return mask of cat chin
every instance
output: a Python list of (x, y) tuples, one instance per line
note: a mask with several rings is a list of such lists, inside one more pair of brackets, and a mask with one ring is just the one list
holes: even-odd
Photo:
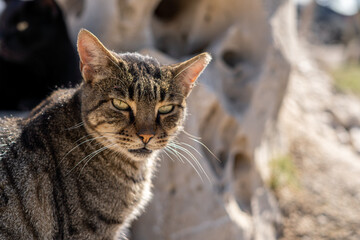
[(153, 158), (157, 155), (159, 151), (157, 150), (152, 150), (142, 151), (138, 149), (136, 150), (132, 150), (130, 149), (126, 155), (131, 159), (135, 161), (142, 161), (147, 160), (151, 158)]
[(141, 149), (125, 149), (121, 147), (110, 147), (110, 149), (134, 161), (143, 161), (153, 157), (157, 155), (158, 151), (159, 150), (145, 150), (141, 151)]

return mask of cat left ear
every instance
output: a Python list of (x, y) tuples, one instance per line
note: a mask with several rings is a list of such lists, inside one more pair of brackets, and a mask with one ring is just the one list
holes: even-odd
[(77, 47), (80, 59), (80, 69), (85, 82), (94, 82), (104, 77), (102, 74), (105, 74), (101, 70), (108, 65), (109, 61), (113, 63), (118, 63), (118, 61), (103, 44), (99, 41), (97, 37), (90, 32), (84, 29), (81, 29), (78, 35)]
[(211, 60), (211, 58), (210, 54), (206, 53), (202, 53), (186, 61), (172, 66), (173, 68), (174, 66), (175, 72), (174, 70), (175, 75), (174, 79), (178, 79), (182, 83), (185, 94), (187, 96), (189, 95), (198, 77), (199, 77)]

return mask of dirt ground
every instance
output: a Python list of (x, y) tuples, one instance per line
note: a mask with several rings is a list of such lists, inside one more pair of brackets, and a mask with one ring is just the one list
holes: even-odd
[(296, 70), (289, 85), (288, 90), (280, 116), (280, 121), (283, 127), (283, 135), (287, 137), (289, 153), (296, 169), (299, 187), (284, 186), (277, 188), (275, 192), (283, 217), (283, 224), (280, 239), (284, 240), (301, 239), (308, 240), (327, 239), (356, 240), (360, 239), (360, 156), (355, 133), (360, 129), (360, 99), (334, 91), (331, 79), (314, 64), (308, 60), (299, 58)]
[[(291, 158), (296, 168), (298, 183), (298, 187), (285, 186), (281, 187), (276, 190), (276, 194), (283, 216), (283, 229), (280, 239), (284, 240), (299, 239), (309, 239), (313, 240), (322, 239), (360, 239), (360, 157), (359, 152), (355, 150), (351, 142), (343, 143), (339, 142), (339, 134), (336, 130), (338, 126), (331, 124), (334, 122), (331, 114), (325, 114), (327, 110), (325, 108), (320, 111), (314, 111), (309, 115), (305, 113), (302, 115), (304, 121), (297, 121), (298, 126), (290, 125), (289, 131), (293, 131), (295, 137), (291, 140), (290, 151)], [(309, 120), (306, 115), (313, 119)], [(323, 118), (319, 118), (323, 114)]]
[(297, 189), (286, 187), (279, 189), (276, 194), (283, 214), (283, 234), (280, 239), (286, 240), (295, 239), (360, 239), (360, 189), (355, 186), (351, 186), (351, 174), (347, 175), (347, 172), (340, 172), (336, 170), (336, 165), (328, 164), (326, 160), (312, 156), (307, 152), (303, 152), (303, 149), (294, 148), (294, 159), (299, 175), (300, 185)]

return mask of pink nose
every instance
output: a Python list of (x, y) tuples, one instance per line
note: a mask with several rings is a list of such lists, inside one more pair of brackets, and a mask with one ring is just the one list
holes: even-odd
[(139, 136), (143, 143), (146, 144), (155, 136), (151, 134), (139, 134)]

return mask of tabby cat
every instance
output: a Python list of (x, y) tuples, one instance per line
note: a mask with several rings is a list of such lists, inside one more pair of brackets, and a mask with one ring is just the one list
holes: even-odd
[(156, 156), (174, 137), (181, 127), (185, 114), (186, 100), (196, 80), (211, 59), (209, 54), (203, 53), (187, 61), (171, 65), (161, 65), (153, 58), (135, 53), (117, 54), (106, 49), (95, 36), (86, 30), (81, 30), (78, 37), (78, 50), (83, 81), (77, 88), (58, 90), (34, 109), (26, 119), (8, 118), (0, 119), (0, 239), (118, 239), (130, 224), (135, 217), (139, 215), (150, 198), (151, 178), (157, 163)]

